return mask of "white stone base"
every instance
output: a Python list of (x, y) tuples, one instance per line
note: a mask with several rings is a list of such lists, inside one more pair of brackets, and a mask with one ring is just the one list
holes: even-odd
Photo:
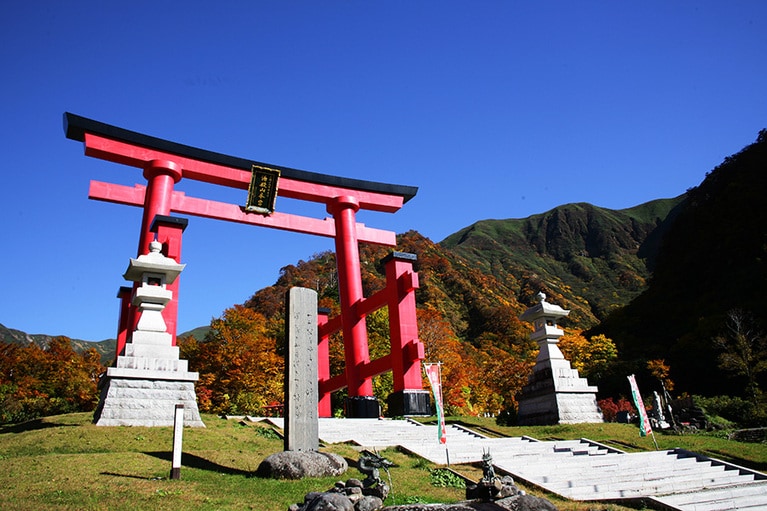
[(536, 365), (528, 383), (523, 389), (518, 400), (519, 405), (517, 417), (519, 425), (542, 425), (588, 423), (603, 423), (603, 417), (596, 400), (597, 386), (589, 386), (586, 379), (579, 377), (577, 370), (571, 368), (567, 360), (547, 360)]
[(522, 396), (519, 401), (518, 420), (518, 425), (543, 425), (589, 423), (603, 423), (603, 417), (597, 405), (595, 394), (591, 393), (566, 393), (558, 392), (531, 397)]
[(184, 425), (192, 427), (205, 427), (199, 414), (193, 381), (151, 380), (105, 376), (105, 382), (101, 392), (100, 403), (94, 414), (94, 422), (100, 426), (173, 426), (175, 409), (176, 404), (184, 404)]

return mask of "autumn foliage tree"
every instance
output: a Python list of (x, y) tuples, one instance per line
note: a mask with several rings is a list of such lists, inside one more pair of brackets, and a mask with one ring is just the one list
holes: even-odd
[(597, 379), (606, 372), (612, 362), (617, 359), (618, 352), (614, 342), (603, 334), (592, 336), (588, 341), (580, 330), (568, 330), (560, 340), (558, 345), (564, 356), (571, 364), (573, 368), (578, 370), (580, 375), (584, 377), (591, 377)]
[(249, 308), (238, 305), (226, 310), (221, 317), (211, 322), (211, 330), (202, 343), (191, 337), (179, 340), (182, 358), (189, 359), (191, 370), (201, 373), (196, 386), (199, 407), (202, 412), (259, 414), (265, 412), (265, 406), (283, 401), (284, 360), (275, 336), (269, 334), (273, 329), (263, 315)]
[(654, 359), (648, 361), (646, 367), (651, 376), (652, 376), (661, 382), (662, 386), (667, 392), (671, 392), (674, 388), (674, 383), (670, 376), (671, 369), (664, 359)]
[(105, 369), (100, 360), (100, 355), (93, 347), (80, 354), (73, 349), (69, 338), (61, 336), (52, 338), (45, 348), (34, 344), (23, 346), (12, 344), (0, 344), (0, 423), (17, 422), (54, 414), (93, 410), (98, 402), (97, 387), (99, 376)]
[(526, 382), (531, 370), (533, 361), (521, 353), (516, 353), (504, 350), (490, 343), (479, 348), (459, 340), (442, 314), (434, 309), (422, 309), (418, 311), (419, 337), (425, 346), (426, 362), (440, 363), (442, 368), (443, 397), (447, 413), (453, 415), (469, 415), (496, 414), (505, 409), (516, 408), (515, 396)]

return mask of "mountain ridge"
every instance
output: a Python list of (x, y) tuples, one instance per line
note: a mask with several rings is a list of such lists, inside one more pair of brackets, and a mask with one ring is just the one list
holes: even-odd
[[(663, 233), (687, 195), (683, 194), (672, 199), (658, 199), (625, 209), (615, 210), (584, 203), (563, 204), (546, 212), (519, 219), (483, 220), (466, 227), (447, 237), (439, 244), (467, 259), (489, 273), (499, 276), (504, 272), (520, 275), (528, 272), (555, 277), (551, 282), (570, 303), (578, 304), (584, 297), (589, 307), (575, 307), (583, 317), (577, 322), (591, 326), (603, 319), (610, 310), (624, 305), (642, 289), (650, 275)], [(613, 301), (601, 296), (604, 287), (623, 293)]]

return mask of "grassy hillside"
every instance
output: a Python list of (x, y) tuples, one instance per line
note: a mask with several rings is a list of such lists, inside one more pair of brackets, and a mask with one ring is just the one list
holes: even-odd
[[(303, 501), (304, 493), (331, 488), (336, 478), (284, 481), (256, 478), (253, 473), (263, 458), (282, 449), (282, 442), (257, 425), (209, 416), (202, 417), (208, 428), (184, 430), (184, 453), (180, 480), (169, 480), (172, 428), (98, 427), (90, 424), (90, 414), (71, 414), (42, 419), (0, 429), (0, 508), (19, 510), (107, 510), (111, 511), (160, 510), (233, 510), (284, 511), (290, 504)], [(463, 489), (439, 488), (429, 484), (429, 464), (394, 450), (385, 450), (383, 455), (397, 464), (391, 471), (393, 484), (392, 499), (387, 504), (418, 500), (426, 502), (450, 502), (463, 499)], [(526, 434), (540, 438), (588, 438), (615, 442), (624, 449), (647, 450), (652, 448), (650, 439), (639, 437), (635, 426), (614, 424), (576, 426), (572, 425), (536, 428), (505, 428), (502, 432), (514, 435)], [(767, 447), (760, 444), (741, 444), (714, 437), (687, 435), (682, 437), (658, 437), (662, 447), (681, 446), (711, 453), (757, 468), (767, 467)], [(352, 463), (345, 477), (361, 477), (354, 466), (359, 454), (349, 445), (335, 444), (323, 448), (346, 457)], [(593, 509), (593, 504), (568, 502), (526, 487), (529, 493), (548, 497), (563, 511), (585, 511)], [(629, 509), (616, 505), (599, 504), (599, 509), (617, 511)], [(454, 466), (459, 472), (478, 474), (474, 467)], [(473, 420), (484, 427), (494, 427), (492, 421)]]
[(624, 210), (612, 210), (583, 203), (563, 205), (544, 213), (523, 219), (489, 220), (480, 221), (446, 238), (440, 245), (505, 283), (511, 278), (539, 280), (565, 299), (563, 306), (574, 310), (573, 321), (582, 326), (592, 326), (605, 317), (610, 311), (627, 304), (645, 288), (659, 247), (658, 241), (685, 196), (672, 199), (661, 199)]

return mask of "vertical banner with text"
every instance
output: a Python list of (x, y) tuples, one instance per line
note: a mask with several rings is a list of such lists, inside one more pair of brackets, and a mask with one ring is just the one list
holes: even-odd
[(647, 413), (636, 382), (635, 376), (633, 374), (627, 377), (630, 384), (632, 396), (639, 414), (639, 418), (640, 436), (647, 436), (648, 434), (652, 434), (652, 430), (648, 415)]
[(424, 370), (428, 379), (434, 395), (436, 412), (438, 423), (438, 439), (441, 444), (446, 444), (446, 430), (443, 403), (442, 395), (441, 376), (441, 364), (437, 363), (432, 364), (424, 364)]

